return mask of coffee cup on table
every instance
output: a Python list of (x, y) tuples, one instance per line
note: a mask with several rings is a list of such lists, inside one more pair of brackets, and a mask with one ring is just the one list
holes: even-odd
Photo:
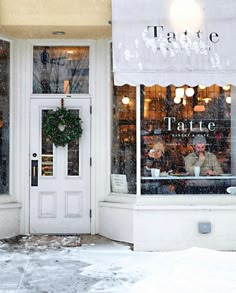
[(200, 175), (200, 166), (194, 166), (194, 175), (195, 177), (199, 177)]
[(151, 171), (151, 176), (155, 178), (160, 176), (160, 169), (154, 168), (152, 168)]

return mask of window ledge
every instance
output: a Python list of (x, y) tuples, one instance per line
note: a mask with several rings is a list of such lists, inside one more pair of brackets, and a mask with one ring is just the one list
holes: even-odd
[(221, 194), (223, 195), (215, 194), (193, 195), (143, 195), (125, 194), (111, 193), (105, 197), (105, 202), (116, 203), (124, 203), (141, 205), (160, 206), (229, 206), (236, 205), (236, 195)]
[(14, 198), (8, 195), (3, 195), (1, 196), (0, 197), (0, 209), (11, 208), (16, 208), (21, 207), (21, 203), (17, 202), (18, 201)]

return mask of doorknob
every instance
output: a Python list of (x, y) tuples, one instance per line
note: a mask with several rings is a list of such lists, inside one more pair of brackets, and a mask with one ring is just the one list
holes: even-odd
[(38, 186), (38, 160), (31, 160), (31, 186)]

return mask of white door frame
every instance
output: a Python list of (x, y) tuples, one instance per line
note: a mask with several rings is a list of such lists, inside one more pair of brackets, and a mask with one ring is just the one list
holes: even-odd
[[(38, 46), (40, 45), (45, 46), (49, 45), (60, 46), (90, 46), (90, 54), (89, 95), (69, 95), (70, 97), (90, 98), (92, 108), (95, 109), (96, 93), (96, 88), (95, 77), (96, 79), (95, 69), (97, 65), (96, 56), (96, 40), (49, 40), (20, 40), (16, 41), (15, 58), (18, 70), (15, 72), (20, 78), (16, 88), (18, 89), (15, 94), (21, 102), (21, 127), (23, 127), (24, 137), (21, 142), (23, 148), (26, 153), (24, 157), (24, 167), (22, 163), (22, 168), (24, 168), (24, 184), (21, 185), (21, 193), (25, 195), (21, 198), (22, 206), (20, 225), (20, 230), (23, 235), (29, 233), (29, 215), (30, 183), (29, 173), (30, 167), (29, 153), (30, 137), (29, 131), (30, 129), (30, 115), (26, 115), (26, 113), (30, 113), (30, 99), (47, 99), (50, 95), (53, 99), (54, 94), (46, 95), (32, 95), (32, 81), (33, 57), (32, 50), (33, 46)], [(98, 226), (96, 216), (97, 215), (96, 208), (97, 204), (95, 183), (96, 185), (95, 170), (94, 163), (91, 167), (91, 209), (92, 213), (91, 222), (91, 234), (95, 234)], [(91, 157), (94, 162), (95, 160), (96, 139), (95, 137), (96, 113), (94, 110), (91, 119)], [(67, 99), (68, 95), (57, 95)]]

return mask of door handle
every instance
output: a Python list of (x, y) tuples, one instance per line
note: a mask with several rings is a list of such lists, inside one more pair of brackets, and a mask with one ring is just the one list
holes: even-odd
[(38, 160), (31, 160), (31, 186), (38, 186)]
[(33, 166), (33, 177), (37, 176), (36, 175), (36, 168), (37, 167)]

